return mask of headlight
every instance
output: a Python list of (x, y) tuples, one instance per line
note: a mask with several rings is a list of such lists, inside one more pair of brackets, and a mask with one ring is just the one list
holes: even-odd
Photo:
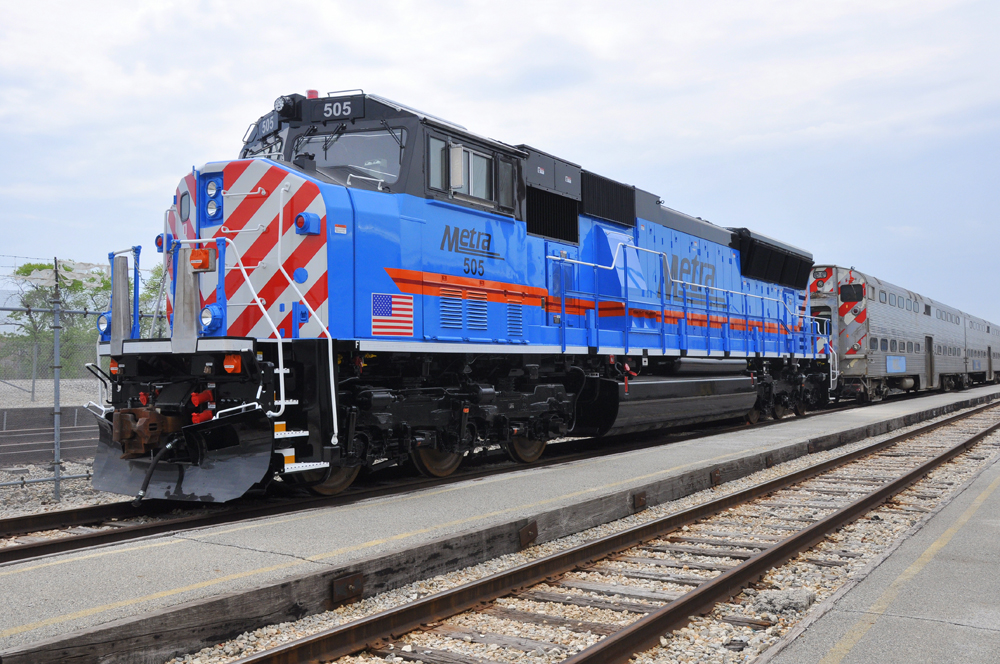
[(218, 191), (218, 187), (216, 182), (214, 180), (207, 182), (206, 188), (206, 192), (209, 197), (214, 197)]
[(224, 312), (219, 304), (215, 303), (206, 306), (202, 309), (200, 317), (203, 328), (203, 332), (209, 334), (218, 332), (224, 326)]
[(210, 217), (214, 217), (218, 211), (218, 204), (214, 201), (208, 201), (206, 208), (207, 213)]
[(817, 284), (817, 288), (819, 289), (823, 288), (824, 284), (824, 280), (820, 280), (816, 282)]

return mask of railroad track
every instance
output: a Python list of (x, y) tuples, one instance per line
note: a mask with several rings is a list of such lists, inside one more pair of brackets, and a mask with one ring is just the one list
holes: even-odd
[[(332, 660), (364, 651), (372, 657), (437, 664), (492, 664), (491, 652), (506, 662), (526, 653), (545, 655), (548, 662), (560, 660), (573, 664), (627, 662), (637, 654), (661, 643), (661, 636), (687, 624), (693, 615), (707, 613), (786, 561), (824, 541), (829, 534), (888, 501), (934, 469), (951, 461), (1000, 428), (1000, 406), (986, 405), (683, 511), (660, 518), (413, 602), (239, 660), (239, 664), (286, 664)], [(819, 566), (839, 566), (858, 554), (828, 546), (804, 562)], [(893, 506), (900, 510), (925, 511), (918, 495)], [(561, 607), (581, 607), (595, 617), (566, 616)], [(933, 487), (923, 498), (935, 499)]]
[[(402, 494), (406, 492), (522, 470), (644, 449), (739, 430), (746, 426), (716, 423), (696, 432), (669, 430), (630, 437), (578, 439), (551, 446), (542, 459), (529, 466), (512, 462), (496, 463), (497, 458), (507, 458), (502, 451), (495, 450), (485, 453), (467, 468), (445, 478), (412, 478), (398, 473), (367, 485), (356, 486), (342, 494), (330, 497), (286, 497), (268, 500), (249, 499), (226, 505), (168, 503), (154, 500), (145, 501), (137, 508), (129, 501), (28, 515), (0, 520), (0, 564), (21, 561), (154, 535), (277, 515), (313, 508), (342, 506), (373, 498)], [(856, 408), (855, 403), (806, 414), (807, 417)], [(756, 427), (772, 426), (793, 418), (757, 423)]]

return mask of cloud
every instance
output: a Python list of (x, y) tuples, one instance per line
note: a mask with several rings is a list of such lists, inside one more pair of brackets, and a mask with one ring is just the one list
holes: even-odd
[[(6, 2), (0, 33), (0, 140), (7, 151), (0, 169), (0, 226), (10, 253), (100, 260), (113, 245), (150, 244), (178, 181), (192, 166), (237, 155), (246, 127), (285, 92), (361, 87), (510, 143), (528, 143), (659, 194), (673, 207), (731, 226), (746, 226), (813, 250), (819, 259), (846, 262), (898, 281), (921, 280), (941, 298), (968, 291), (972, 277), (924, 277), (942, 256), (961, 262), (969, 241), (941, 231), (942, 219), (961, 218), (979, 236), (970, 251), (981, 257), (997, 242), (995, 178), (1000, 134), (1000, 42), (994, 37), (1000, 11), (995, 3), (960, 0), (905, 0), (803, 3), (784, 0), (684, 2), (395, 2), (372, 8), (348, 2), (184, 2), (50, 3), (43, 8)], [(906, 256), (887, 248), (906, 238)]]

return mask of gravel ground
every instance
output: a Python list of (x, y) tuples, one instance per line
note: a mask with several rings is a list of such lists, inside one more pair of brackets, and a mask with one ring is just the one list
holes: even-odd
[[(8, 518), (30, 514), (122, 501), (126, 498), (117, 494), (94, 491), (90, 478), (60, 481), (61, 502), (53, 499), (53, 482), (45, 482), (13, 487), (0, 487), (0, 518)], [(40, 478), (53, 477), (51, 464), (13, 466), (0, 469), (0, 483)], [(85, 475), (92, 471), (92, 460), (85, 461), (63, 461), (61, 475)]]
[[(864, 553), (841, 567), (822, 567), (801, 560), (816, 555), (816, 548), (772, 572), (754, 589), (750, 589), (711, 614), (661, 639), (661, 648), (640, 655), (636, 662), (749, 662), (789, 630), (815, 601), (822, 601), (859, 572), (927, 513), (900, 511), (892, 503), (838, 532), (819, 547), (845, 548), (845, 544), (857, 544)], [(527, 562), (688, 508), (928, 424), (933, 420), (825, 452), (809, 455), (673, 502), (655, 506), (626, 518), (457, 571), (418, 582), (328, 612), (247, 632), (228, 642), (168, 660), (166, 664), (227, 664), (246, 656), (490, 575)], [(901, 496), (901, 501), (927, 490), (926, 483), (952, 490), (991, 458), (968, 461), (975, 451), (936, 471)], [(581, 620), (625, 625), (636, 617), (618, 612), (544, 602), (544, 613)], [(598, 639), (590, 634), (545, 632), (546, 640), (566, 647), (531, 653), (533, 662), (555, 662)], [(466, 613), (449, 620), (449, 625), (465, 625), (484, 632), (501, 628), (495, 617)], [(507, 651), (482, 644), (466, 643), (461, 646), (463, 652), (500, 661), (514, 661)], [(770, 627), (757, 631), (719, 620), (729, 614), (742, 614), (775, 623)], [(405, 638), (417, 652), (442, 639), (439, 635), (423, 633)], [(342, 664), (361, 664), (403, 659), (364, 654), (339, 660)], [(531, 610), (533, 602), (505, 597), (497, 602), (500, 606)], [(728, 511), (726, 518), (739, 520), (741, 507)], [(786, 590), (794, 591), (790, 597), (761, 594)], [(709, 577), (718, 573), (684, 570), (685, 575), (703, 574)], [(999, 440), (993, 435), (976, 449)], [(787, 535), (787, 531), (775, 530), (771, 536)], [(965, 460), (965, 471), (957, 470)], [(457, 641), (448, 639), (450, 649)]]

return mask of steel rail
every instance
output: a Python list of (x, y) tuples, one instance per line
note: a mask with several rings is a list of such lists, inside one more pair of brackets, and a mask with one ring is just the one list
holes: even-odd
[[(442, 620), (501, 597), (560, 576), (577, 568), (591, 564), (734, 506), (787, 487), (896, 444), (950, 425), (997, 406), (991, 403), (717, 499), (577, 546), (435, 595), (326, 630), (311, 636), (238, 660), (237, 664), (303, 664), (347, 656), (419, 628), (425, 624)], [(818, 541), (833, 528), (847, 521), (827, 517), (808, 529), (801, 542), (794, 536), (751, 558), (742, 565), (699, 588), (709, 587), (711, 591), (694, 591), (694, 600), (685, 596), (651, 614), (656, 620), (641, 619), (642, 626), (627, 632), (628, 638), (612, 635), (572, 658), (568, 662), (626, 662), (638, 651), (658, 642), (659, 637), (675, 625), (724, 596), (730, 596), (774, 565)], [(899, 480), (850, 505), (855, 516), (878, 504), (911, 483), (933, 468), (999, 428), (997, 424), (969, 439), (932, 462), (925, 463)], [(746, 577), (737, 576), (740, 568), (752, 569)], [(609, 651), (596, 650), (604, 642), (610, 642)], [(665, 613), (676, 605), (683, 606), (677, 613)]]
[(949, 449), (886, 485), (753, 556), (743, 563), (700, 586), (683, 596), (566, 660), (564, 664), (598, 664), (627, 663), (638, 653), (657, 645), (661, 636), (690, 622), (690, 615), (709, 613), (718, 602), (731, 598), (772, 569), (824, 540), (828, 534), (862, 516), (919, 480), (929, 472), (960, 454), (1000, 428), (997, 423)]
[[(411, 491), (585, 459), (596, 458), (737, 431), (743, 428), (743, 424), (736, 426), (716, 427), (694, 433), (681, 434), (671, 430), (655, 432), (651, 438), (626, 444), (618, 442), (623, 436), (600, 438), (587, 438), (560, 444), (578, 450), (561, 453), (528, 465), (518, 464), (487, 468), (474, 468), (443, 478), (421, 478), (399, 481), (388, 487), (356, 488), (340, 495), (291, 498), (262, 505), (245, 506), (229, 504), (181, 503), (162, 501), (145, 501), (137, 508), (128, 501), (27, 515), (0, 520), (0, 538), (24, 534), (102, 523), (106, 521), (159, 515), (174, 510), (213, 510), (211, 515), (195, 515), (131, 526), (123, 525), (112, 530), (54, 538), (39, 542), (0, 547), (0, 565), (58, 553), (62, 553), (185, 529), (229, 523), (248, 519), (279, 515), (313, 508), (345, 506), (362, 500), (402, 494)], [(840, 407), (809, 413), (807, 417), (857, 408), (856, 403)], [(793, 418), (758, 423), (755, 428), (776, 425)], [(502, 451), (496, 451), (496, 456), (508, 459)], [(490, 456), (479, 460), (491, 461)]]

